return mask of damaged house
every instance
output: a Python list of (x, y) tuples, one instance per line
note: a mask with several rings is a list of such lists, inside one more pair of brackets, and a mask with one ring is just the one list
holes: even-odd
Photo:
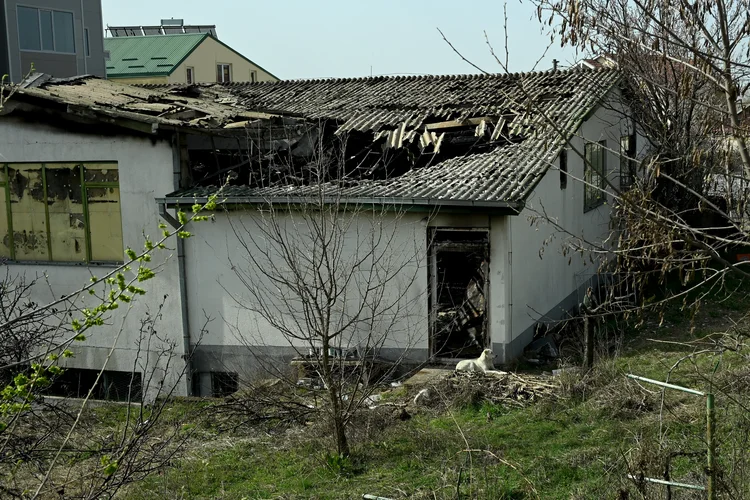
[[(390, 244), (414, 247), (416, 267), (408, 288), (417, 312), (410, 322), (412, 361), (454, 362), (492, 348), (500, 364), (520, 355), (539, 324), (558, 320), (579, 303), (597, 268), (588, 258), (562, 249), (570, 239), (604, 240), (609, 236), (612, 195), (599, 190), (620, 184), (619, 147), (636, 148), (631, 124), (620, 119), (616, 70), (575, 70), (505, 75), (391, 77), (193, 85), (178, 84), (130, 86), (91, 77), (55, 79), (37, 73), (25, 81), (7, 103), (0, 121), (0, 146), (5, 214), (0, 220), (3, 241), (0, 251), (10, 272), (49, 276), (50, 290), (35, 298), (40, 301), (76, 290), (93, 275), (122, 261), (124, 247), (141, 248), (144, 233), (157, 234), (157, 224), (174, 220), (176, 208), (204, 202), (221, 189), (213, 221), (193, 226), (194, 237), (179, 242), (149, 286), (150, 297), (166, 297), (160, 335), (173, 340), (180, 354), (195, 351), (186, 361), (189, 377), (180, 387), (183, 394), (220, 394), (232, 389), (254, 361), (236, 332), (271, 328), (236, 305), (244, 290), (231, 269), (240, 249), (231, 217), (253, 217), (253, 208), (275, 204), (290, 208), (325, 186), (325, 198), (354, 207), (397, 207), (401, 218)], [(80, 346), (68, 366), (81, 371), (102, 366), (114, 337), (96, 333)], [(144, 352), (133, 349), (133, 339), (123, 334), (106, 368), (113, 378), (131, 371)], [(266, 330), (264, 353), (288, 359), (296, 352), (282, 337)], [(320, 150), (336, 150), (337, 166), (323, 173), (306, 168)], [(397, 338), (378, 354), (387, 359), (400, 347)], [(137, 315), (125, 318), (126, 331), (138, 329)], [(206, 316), (214, 319), (201, 335)]]

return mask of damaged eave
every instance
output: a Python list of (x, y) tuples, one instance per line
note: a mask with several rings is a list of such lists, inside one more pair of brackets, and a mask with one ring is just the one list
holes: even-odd
[[(480, 212), (501, 215), (518, 215), (523, 209), (526, 203), (520, 202), (469, 200), (452, 200), (417, 198), (342, 198), (332, 197), (323, 199), (322, 203), (332, 205), (339, 205), (344, 209), (348, 206), (355, 206), (359, 208), (374, 207), (384, 208), (393, 211), (438, 211), (442, 213), (473, 213)], [(252, 206), (274, 204), (285, 206), (289, 208), (309, 206), (312, 198), (303, 196), (277, 197), (249, 196), (233, 196), (223, 197), (219, 196), (218, 204), (226, 206)], [(168, 197), (156, 199), (157, 204), (171, 208), (195, 204), (206, 204), (209, 200), (209, 196), (190, 196), (184, 195), (180, 197)], [(320, 203), (321, 199), (315, 198), (314, 203)]]

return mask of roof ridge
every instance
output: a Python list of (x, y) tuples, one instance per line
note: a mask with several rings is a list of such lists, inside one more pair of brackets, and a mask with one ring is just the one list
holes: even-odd
[(231, 86), (301, 84), (329, 83), (341, 83), (375, 81), (411, 81), (450, 80), (497, 79), (507, 79), (542, 75), (578, 73), (617, 72), (617, 68), (588, 68), (572, 67), (567, 69), (552, 69), (544, 71), (537, 71), (506, 73), (479, 73), (457, 74), (434, 74), (412, 75), (389, 75), (354, 77), (336, 77), (314, 78), (287, 79), (274, 82), (248, 82), (238, 81), (222, 83), (212, 83), (212, 85)]
[[(374, 81), (401, 81), (454, 80), (460, 81), (465, 80), (498, 78), (498, 80), (543, 75), (581, 73), (617, 73), (619, 69), (606, 67), (590, 68), (571, 67), (566, 69), (558, 69), (554, 70), (506, 73), (462, 74), (440, 74), (371, 76), (359, 77), (345, 77), (285, 79), (273, 82), (269, 81), (254, 82), (244, 81), (220, 82), (200, 82), (192, 85), (209, 88), (214, 86), (227, 87), (240, 87), (266, 85), (274, 85), (278, 86), (300, 84), (339, 83)], [(174, 87), (176, 83), (152, 83), (150, 84), (131, 84), (135, 86), (149, 88), (161, 88)]]
[(122, 40), (135, 40), (147, 38), (157, 38), (161, 39), (169, 37), (194, 36), (212, 36), (207, 32), (205, 33), (174, 33), (159, 35), (142, 35), (132, 36), (110, 37), (104, 37), (103, 41)]

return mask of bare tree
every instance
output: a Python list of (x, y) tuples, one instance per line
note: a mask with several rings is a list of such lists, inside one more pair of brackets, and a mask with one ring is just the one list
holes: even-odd
[[(160, 437), (154, 435), (157, 424), (182, 376), (184, 368), (174, 367), (176, 347), (174, 340), (160, 334), (157, 329), (166, 295), (157, 304), (157, 311), (141, 310), (140, 327), (133, 346), (136, 353), (132, 370), (127, 379), (105, 384), (107, 365), (115, 354), (118, 341), (126, 330), (126, 320), (147, 291), (143, 285), (158, 274), (163, 264), (151, 264), (152, 256), (167, 249), (169, 240), (189, 237), (188, 224), (206, 219), (202, 211), (216, 205), (214, 196), (207, 204), (194, 207), (192, 216), (178, 211), (179, 224), (172, 230), (161, 224), (162, 237), (154, 240), (146, 235), (142, 252), (126, 249), (124, 262), (100, 277), (94, 276), (79, 289), (42, 304), (33, 302), (34, 288), (47, 284), (43, 280), (12, 274), (8, 268), (0, 289), (0, 372), (3, 376), (0, 394), (0, 496), (39, 498), (56, 494), (60, 497), (93, 498), (111, 497), (124, 486), (162, 468), (179, 449), (187, 436), (176, 426)], [(93, 377), (88, 385), (66, 391), (66, 370), (61, 360), (75, 355), (75, 346), (105, 325), (114, 336), (103, 364), (92, 369)], [(125, 404), (123, 422), (100, 422), (89, 410), (91, 400), (105, 398), (116, 389), (119, 399)], [(105, 437), (100, 434), (104, 423), (112, 424), (112, 432)], [(63, 400), (50, 400), (49, 391), (63, 392)], [(150, 398), (140, 403), (147, 392)]]
[[(250, 210), (226, 212), (240, 251), (231, 257), (231, 266), (241, 284), (241, 294), (222, 284), (247, 319), (231, 324), (238, 338), (254, 352), (258, 352), (258, 363), (286, 382), (297, 385), (286, 369), (271, 363), (263, 355), (262, 346), (287, 345), (292, 347), (299, 363), (309, 366), (319, 378), (327, 394), (327, 404), (322, 408), (334, 433), (337, 452), (344, 457), (351, 452), (346, 428), (354, 414), (367, 404), (376, 384), (395, 371), (417, 342), (427, 340), (419, 336), (426, 328), (420, 299), (425, 292), (418, 285), (419, 274), (424, 270), (422, 259), (425, 254), (427, 216), (407, 216), (404, 207), (387, 203), (366, 205), (346, 198), (340, 188), (345, 180), (345, 137), (337, 138), (331, 143), (320, 134), (312, 145), (312, 152), (301, 166), (280, 154), (267, 172), (285, 171), (283, 179), (264, 185), (265, 202)], [(296, 184), (290, 197), (279, 196), (277, 186)], [(388, 361), (380, 358), (386, 352), (391, 353)], [(258, 327), (249, 329), (247, 321)]]
[[(631, 120), (639, 134), (647, 140), (647, 146), (640, 151), (621, 145), (621, 181), (632, 177), (636, 186), (607, 186), (616, 193), (618, 244), (614, 250), (593, 249), (618, 263), (618, 270), (645, 286), (654, 274), (661, 279), (678, 273), (685, 283), (719, 283), (727, 273), (749, 277), (742, 263), (733, 261), (730, 253), (748, 242), (747, 221), (748, 177), (750, 162), (746, 141), (747, 123), (743, 102), (748, 80), (748, 1), (729, 0), (688, 2), (681, 0), (642, 1), (612, 0), (535, 0), (540, 20), (552, 24), (552, 36), (581, 50), (601, 55), (593, 64), (618, 67), (622, 75), (622, 95), (628, 112), (624, 118)], [(579, 244), (592, 250), (592, 241)]]

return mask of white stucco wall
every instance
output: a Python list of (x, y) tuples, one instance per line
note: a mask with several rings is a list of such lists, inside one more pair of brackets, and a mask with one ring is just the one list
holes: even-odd
[[(263, 237), (254, 225), (261, 220), (255, 208), (240, 212), (216, 213), (214, 221), (194, 225), (192, 237), (186, 241), (186, 271), (190, 325), (196, 328), (205, 323), (207, 315), (211, 320), (207, 332), (202, 339), (199, 351), (212, 353), (215, 358), (211, 363), (203, 362), (199, 370), (220, 370), (223, 362), (227, 371), (247, 369), (251, 362), (247, 345), (261, 345), (268, 354), (290, 354), (291, 343), (257, 313), (250, 310), (255, 299), (231, 267), (247, 273), (248, 280), (262, 290), (268, 283), (260, 284), (242, 240), (248, 245), (261, 264), (264, 260), (263, 255), (252, 248), (251, 233), (259, 245), (263, 245)], [(382, 216), (380, 230), (372, 231), (372, 215), (364, 212), (356, 215), (350, 224), (347, 215), (341, 225), (348, 228), (342, 244), (332, 246), (336, 251), (341, 250), (342, 269), (350, 263), (353, 256), (372, 248), (368, 238), (375, 234), (382, 238), (376, 253), (391, 261), (380, 261), (381, 267), (394, 278), (388, 283), (381, 307), (395, 302), (401, 294), (404, 298), (399, 308), (397, 320), (392, 325), (388, 316), (391, 310), (381, 312), (377, 329), (388, 328), (388, 339), (381, 345), (385, 348), (407, 348), (414, 352), (424, 352), (428, 346), (427, 319), (426, 217), (422, 214), (406, 214), (397, 218), (392, 215)], [(279, 224), (285, 227), (285, 238), (296, 251), (310, 253), (310, 245), (305, 245), (306, 223), (299, 215), (278, 215)], [(356, 290), (366, 284), (363, 277), (370, 266), (364, 264), (357, 283), (351, 282), (348, 293), (349, 301), (357, 302)], [(272, 300), (269, 293), (269, 303), (278, 304), (280, 315), (288, 316), (289, 307)], [(297, 341), (293, 344), (307, 351), (306, 343)], [(275, 262), (283, 267), (282, 258)], [(235, 230), (241, 235), (242, 241), (235, 235)]]
[[(555, 320), (562, 317), (564, 311), (558, 306), (565, 301), (578, 303), (583, 297), (570, 297), (596, 273), (598, 262), (590, 263), (588, 255), (583, 256), (573, 252), (563, 255), (562, 249), (575, 236), (591, 241), (601, 241), (609, 235), (610, 211), (614, 200), (610, 191), (605, 204), (584, 213), (584, 161), (575, 151), (584, 152), (584, 138), (589, 141), (607, 141), (607, 147), (613, 151), (607, 153), (607, 177), (616, 187), (619, 182), (619, 158), (618, 154), (620, 137), (630, 133), (626, 123), (611, 105), (601, 107), (585, 121), (571, 142), (568, 153), (568, 179), (566, 188), (561, 190), (558, 158), (527, 200), (525, 211), (511, 219), (510, 245), (512, 250), (511, 263), (512, 275), (511, 320), (512, 340), (516, 341), (512, 355), (517, 355), (530, 340), (536, 323)], [(564, 234), (543, 218), (545, 213), (574, 236)], [(534, 222), (529, 218), (543, 216)]]
[[(160, 236), (158, 211), (154, 199), (173, 191), (173, 156), (169, 142), (119, 135), (78, 134), (43, 124), (26, 122), (7, 116), (0, 119), (0, 162), (59, 162), (116, 161), (118, 165), (124, 245), (138, 250), (143, 248), (143, 232), (155, 238)], [(143, 284), (148, 294), (133, 305), (125, 320), (115, 353), (107, 364), (107, 370), (132, 371), (137, 352), (134, 344), (145, 308), (149, 306), (154, 313), (163, 296), (168, 295), (163, 312), (164, 320), (157, 325), (158, 333), (177, 345), (173, 376), (182, 369), (182, 328), (179, 297), (177, 287), (178, 279), (177, 260), (170, 250), (155, 255), (152, 265), (160, 271), (155, 279)], [(11, 273), (48, 278), (49, 288), (42, 281), (35, 291), (34, 300), (41, 304), (74, 291), (87, 283), (92, 275), (101, 276), (113, 267), (109, 266), (56, 263), (19, 264), (10, 262), (4, 265)], [(66, 362), (69, 367), (96, 369), (101, 368), (122, 322), (122, 316), (129, 308), (122, 304), (109, 321), (112, 325), (95, 328), (87, 331), (87, 341), (74, 343), (72, 349), (77, 355)], [(177, 394), (186, 394), (185, 383), (179, 383)], [(81, 298), (81, 304), (90, 299), (87, 294)], [(172, 378), (165, 383), (172, 384)], [(147, 359), (143, 356), (141, 364)]]

